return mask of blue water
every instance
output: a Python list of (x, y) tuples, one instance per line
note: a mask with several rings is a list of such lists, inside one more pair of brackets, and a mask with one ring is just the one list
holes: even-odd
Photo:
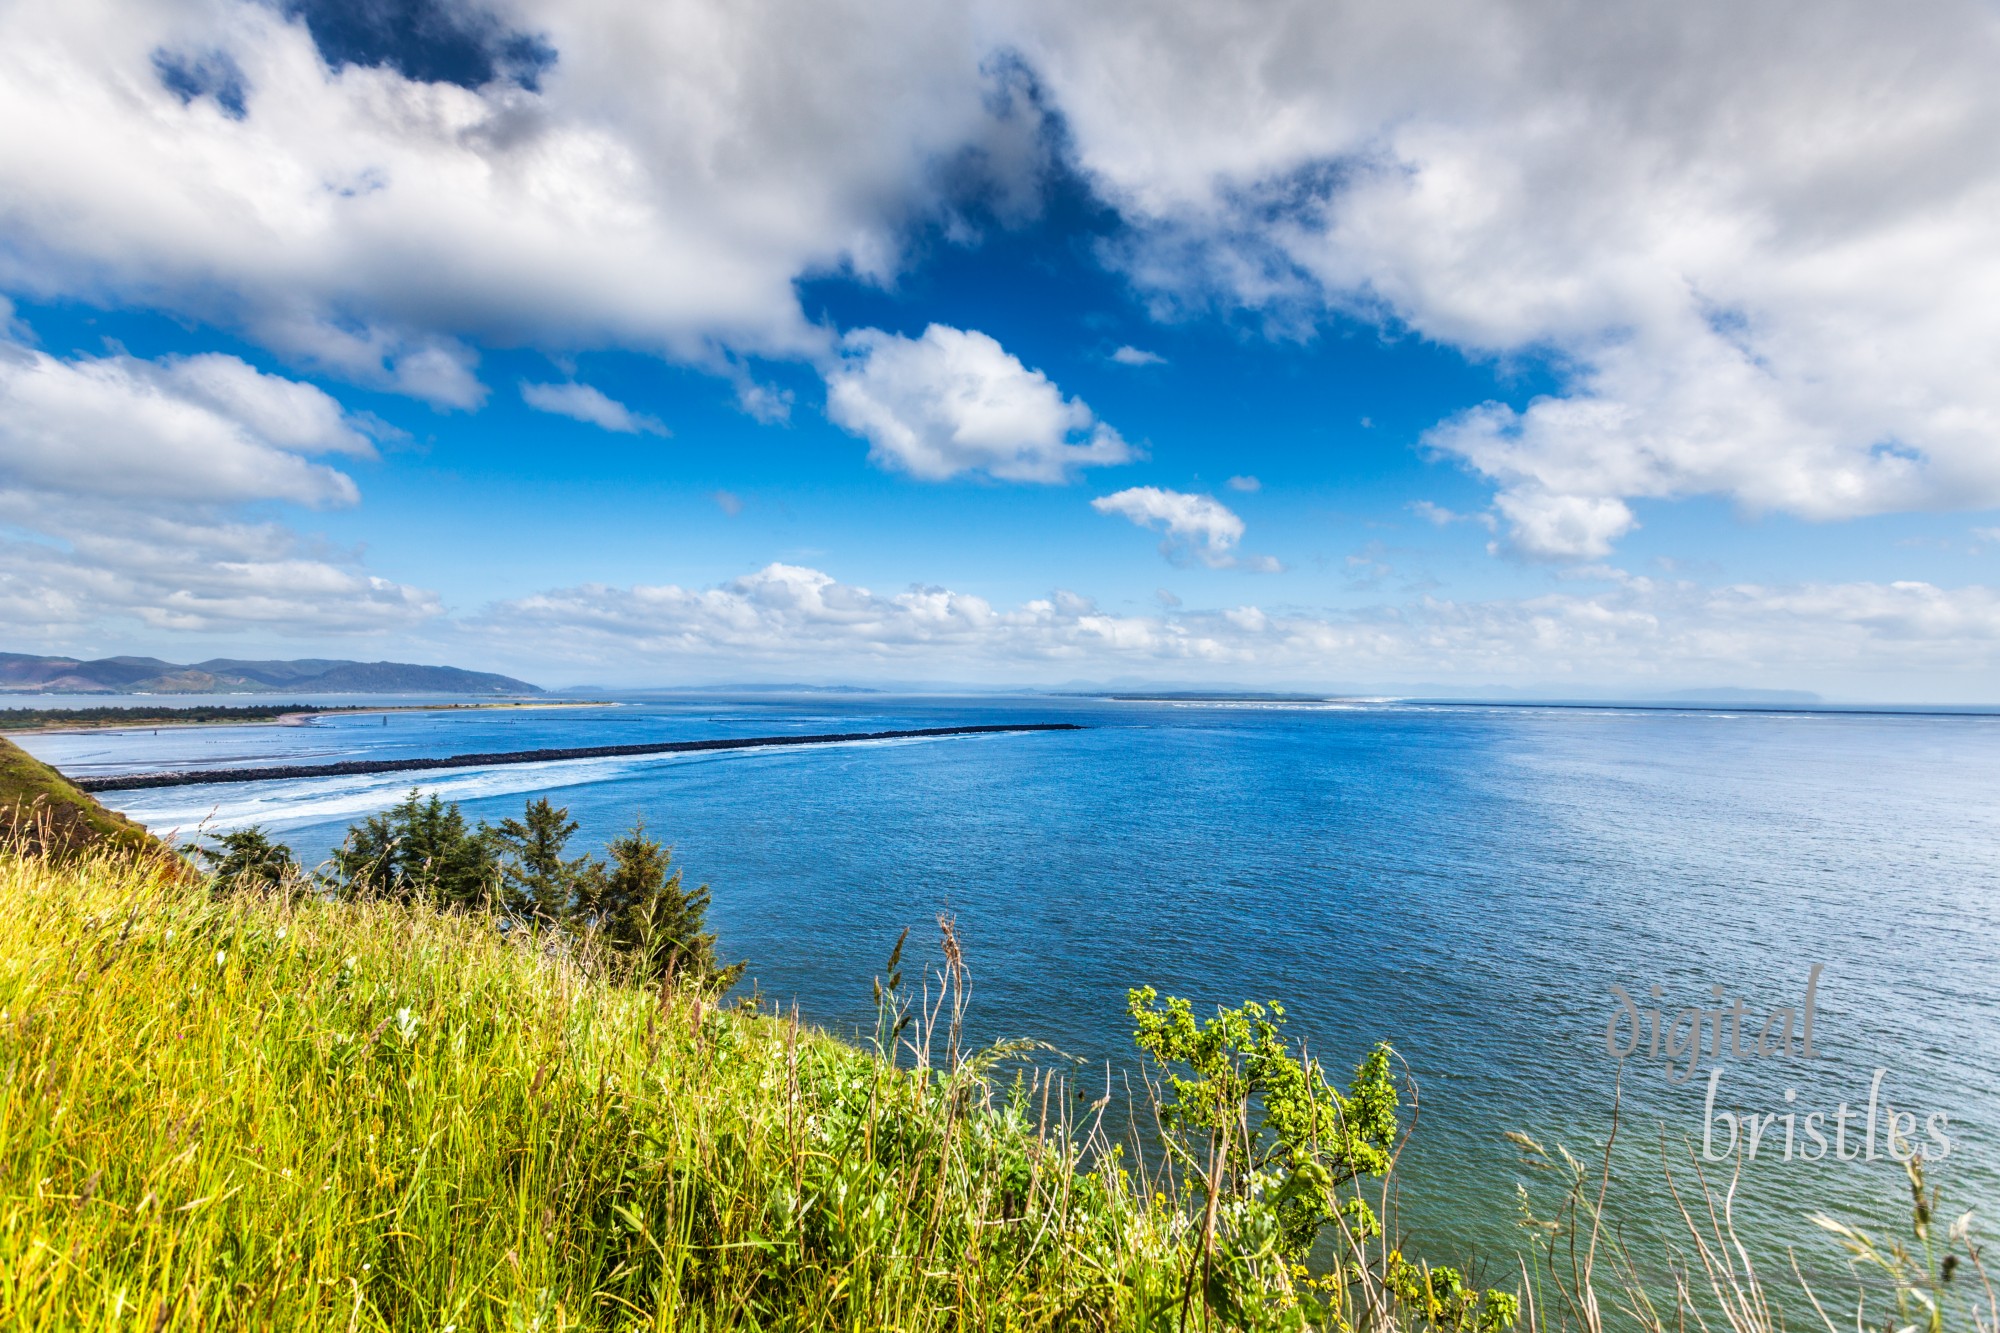
[[(1614, 983), (1641, 999), (1660, 983), (1669, 1009), (1708, 1003), (1712, 984), (1758, 1011), (1801, 1002), (1817, 963), (1815, 1061), (1725, 1057), (1717, 1107), (1771, 1113), (1805, 1114), (1866, 1105), (1874, 1070), (1885, 1069), (1879, 1100), (1924, 1118), (1941, 1111), (1952, 1149), (1931, 1173), (1946, 1188), (1945, 1212), (2000, 1210), (2000, 718), (1368, 705), (1180, 704), (1037, 698), (902, 698), (863, 695), (648, 701), (601, 708), (320, 718), (311, 724), (31, 736), (27, 747), (75, 774), (223, 763), (284, 762), (1015, 721), (1080, 721), (1087, 730), (112, 793), (107, 799), (159, 831), (265, 823), (310, 861), (323, 857), (350, 823), (419, 782), (493, 821), (545, 792), (583, 823), (579, 841), (597, 845), (641, 815), (692, 876), (713, 886), (712, 924), (758, 996), (840, 1031), (870, 1024), (871, 979), (905, 926), (934, 958), (935, 914), (954, 913), (974, 977), (973, 1037), (1036, 1036), (1073, 1055), (1093, 1092), (1131, 1066), (1125, 990), (1143, 983), (1209, 1004), (1280, 998), (1321, 1059), (1348, 1068), (1376, 1037), (1394, 1041), (1421, 1087), (1420, 1126), (1403, 1164), (1401, 1220), (1429, 1253), (1502, 1263), (1517, 1245), (1514, 1185), (1526, 1179), (1504, 1130), (1587, 1150), (1607, 1133), (1620, 1066), (1604, 1049)], [(1908, 1189), (1893, 1161), (1783, 1161), (1781, 1126), (1743, 1168), (1739, 1208), (1764, 1245), (1793, 1240), (1809, 1258), (1835, 1252), (1802, 1218), (1811, 1209), (1891, 1220)], [(1708, 1069), (1675, 1085), (1657, 1060), (1624, 1065), (1620, 1197), (1641, 1238), (1660, 1225), (1659, 1132), (1700, 1143)]]

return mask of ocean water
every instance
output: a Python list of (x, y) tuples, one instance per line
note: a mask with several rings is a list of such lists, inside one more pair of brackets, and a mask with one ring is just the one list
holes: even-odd
[[(723, 953), (750, 961), (746, 989), (843, 1033), (870, 1025), (872, 979), (906, 926), (916, 960), (935, 962), (936, 914), (953, 914), (973, 973), (973, 1038), (1038, 1037), (1065, 1052), (1092, 1097), (1134, 1069), (1125, 992), (1142, 984), (1208, 1004), (1280, 999), (1317, 1057), (1345, 1071), (1380, 1037), (1394, 1043), (1420, 1088), (1418, 1127), (1400, 1170), (1400, 1222), (1427, 1255), (1477, 1259), (1496, 1278), (1518, 1245), (1516, 1184), (1547, 1189), (1503, 1133), (1590, 1151), (1621, 1121), (1614, 1202), (1643, 1253), (1672, 1223), (1659, 1177), (1662, 1144), (1685, 1180), (1688, 1150), (1723, 1149), (1728, 1123), (1706, 1119), (1712, 1068), (1719, 1111), (1760, 1115), (1759, 1154), (1703, 1164), (1719, 1186), (1738, 1173), (1736, 1213), (1763, 1255), (1791, 1242), (1817, 1271), (1838, 1257), (1807, 1212), (1891, 1222), (1908, 1204), (1903, 1169), (1887, 1157), (1889, 1115), (1935, 1157), (1932, 1116), (1950, 1148), (1931, 1168), (1950, 1217), (1967, 1208), (2000, 1217), (2000, 717), (1347, 704), (1187, 703), (1066, 699), (851, 696), (653, 699), (595, 708), (327, 717), (305, 724), (34, 735), (27, 747), (73, 774), (1018, 721), (1078, 721), (1084, 730), (109, 793), (106, 800), (161, 831), (265, 824), (312, 862), (338, 843), (346, 825), (421, 784), (494, 821), (545, 793), (582, 822), (579, 843), (597, 845), (642, 816), (694, 879), (711, 884)], [(1665, 1011), (1745, 1002), (1752, 1037), (1774, 1007), (1802, 1013), (1814, 966), (1815, 1059), (1726, 1052), (1678, 1083), (1644, 1043), (1623, 1063), (1606, 1048), (1615, 987)], [(1806, 1115), (1832, 1140), (1836, 1106), (1849, 1106), (1848, 1150), (1858, 1151), (1873, 1086), (1876, 1160), (1811, 1160)]]

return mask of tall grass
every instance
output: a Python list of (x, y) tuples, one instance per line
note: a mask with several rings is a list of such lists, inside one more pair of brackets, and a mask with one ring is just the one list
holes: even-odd
[[(1218, 1271), (1213, 1214), (1187, 1182), (1105, 1142), (1103, 1108), (1052, 1074), (996, 1079), (1005, 1051), (960, 1051), (965, 975), (949, 933), (937, 988), (909, 1007), (884, 994), (883, 1044), (904, 1046), (902, 1066), (779, 1016), (719, 1007), (671, 988), (639, 988), (590, 950), (467, 915), (294, 893), (220, 898), (171, 860), (107, 851), (58, 862), (18, 848), (0, 857), (0, 1325), (22, 1328), (519, 1329), (1125, 1329), (1254, 1326), (1390, 1330), (1450, 1325), (1441, 1273), (1403, 1260), (1389, 1235), (1340, 1237), (1329, 1282), (1284, 1265), (1243, 1265), (1225, 1316), (1194, 1285), (1194, 1273)], [(1524, 1264), (1524, 1327), (1602, 1329), (1591, 1271)], [(1602, 1196), (1578, 1173), (1549, 1245), (1594, 1243)], [(1683, 1328), (1700, 1292), (1657, 1292), (1652, 1329)], [(1756, 1302), (1732, 1330), (1776, 1327)]]
[(0, 858), (0, 1313), (14, 1326), (485, 1328), (1035, 1327), (1139, 1323), (1179, 1285), (1177, 1217), (1123, 1188), (1114, 1168), (1080, 1170), (1081, 1141), (1049, 1106), (1051, 1086), (989, 1108), (969, 1062), (953, 1073), (899, 1068), (787, 1021), (713, 1008), (695, 997), (618, 985), (583, 958), (470, 916), (306, 897), (213, 899), (201, 885), (129, 857), (101, 856), (65, 864)]
[(1691, 1151), (1679, 1167), (1662, 1129), (1660, 1173), (1681, 1240), (1652, 1255), (1635, 1255), (1608, 1209), (1616, 1115), (1600, 1161), (1587, 1163), (1559, 1146), (1551, 1152), (1521, 1132), (1509, 1133), (1527, 1169), (1551, 1173), (1557, 1180), (1555, 1208), (1540, 1216), (1528, 1189), (1520, 1189), (1523, 1226), (1536, 1239), (1519, 1258), (1527, 1328), (1646, 1333), (1781, 1333), (1791, 1327), (1834, 1333), (1945, 1333), (2000, 1333), (2000, 1306), (1967, 1210), (1938, 1228), (1939, 1188), (1928, 1182), (1921, 1154), (1904, 1165), (1911, 1193), (1908, 1220), (1897, 1227), (1867, 1229), (1818, 1213), (1809, 1219), (1837, 1240), (1852, 1277), (1837, 1300), (1808, 1279), (1796, 1252), (1786, 1251), (1782, 1265), (1736, 1226), (1735, 1206), (1740, 1176), (1713, 1180)]

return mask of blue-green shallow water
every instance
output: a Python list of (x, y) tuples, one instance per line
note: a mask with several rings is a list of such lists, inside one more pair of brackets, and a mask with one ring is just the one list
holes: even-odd
[[(423, 781), (489, 821), (548, 791), (598, 844), (640, 814), (716, 897), (711, 920), (762, 996), (842, 1031), (869, 1023), (871, 979), (904, 926), (928, 943), (936, 911), (955, 913), (974, 975), (974, 1037), (1037, 1036), (1102, 1069), (1128, 1062), (1125, 989), (1142, 983), (1208, 1003), (1280, 998), (1323, 1059), (1347, 1068), (1376, 1036), (1395, 1042), (1422, 1086), (1421, 1124), (1402, 1170), (1402, 1220), (1430, 1252), (1500, 1261), (1516, 1245), (1512, 1128), (1582, 1149), (1604, 1136), (1619, 1068), (1603, 1047), (1614, 982), (1638, 997), (1659, 982), (1671, 1008), (1707, 1003), (1711, 984), (1757, 1008), (1801, 1003), (1809, 967), (1821, 963), (1813, 1061), (1725, 1059), (1718, 1106), (1767, 1113), (1865, 1106), (1873, 1070), (1884, 1068), (1883, 1100), (1924, 1116), (1945, 1112), (1953, 1151), (1932, 1173), (1948, 1190), (1946, 1209), (2000, 1213), (2000, 719), (1404, 706), (1311, 707), (857, 696), (654, 702), (609, 709), (328, 718), (306, 727), (239, 727), (31, 737), (28, 747), (71, 772), (459, 752), (1022, 720), (1082, 721), (1090, 731), (466, 770)], [(159, 829), (265, 822), (310, 860), (322, 857), (352, 820), (395, 799), (414, 779), (394, 775), (113, 793), (109, 801)], [(1745, 1168), (1738, 1213), (1760, 1237), (1833, 1254), (1802, 1215), (1816, 1209), (1893, 1218), (1905, 1185), (1893, 1162), (1783, 1161), (1780, 1125)], [(1658, 1222), (1658, 1131), (1700, 1137), (1706, 1077), (1671, 1085), (1659, 1063), (1636, 1059), (1623, 1075), (1628, 1213)]]

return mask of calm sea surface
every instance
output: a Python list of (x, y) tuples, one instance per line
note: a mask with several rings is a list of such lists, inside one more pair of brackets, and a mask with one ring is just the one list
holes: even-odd
[[(1710, 1065), (1720, 1065), (1716, 1109), (1793, 1117), (1795, 1158), (1784, 1161), (1785, 1121), (1773, 1121), (1743, 1171), (1738, 1210), (1761, 1238), (1829, 1256), (1806, 1211), (1893, 1217), (1908, 1188), (1886, 1151), (1889, 1108), (1914, 1115), (1918, 1144), (1934, 1114), (1951, 1150), (1933, 1169), (1951, 1216), (1971, 1206), (2000, 1222), (2000, 718), (1368, 705), (1207, 704), (856, 695), (650, 701), (587, 709), (336, 716), (308, 724), (29, 736), (27, 748), (76, 775), (201, 764), (290, 763), (670, 740), (1025, 721), (1079, 721), (1087, 730), (111, 793), (106, 799), (159, 831), (265, 824), (309, 861), (321, 860), (351, 822), (396, 800), (415, 780), (495, 822), (541, 792), (569, 808), (593, 848), (640, 817), (715, 894), (711, 922), (761, 998), (848, 1033), (871, 1021), (871, 979), (905, 926), (933, 960), (936, 913), (954, 913), (974, 976), (973, 1036), (1042, 1038), (1072, 1055), (1093, 1091), (1131, 1064), (1125, 990), (1146, 983), (1207, 1005), (1279, 998), (1322, 1060), (1347, 1069), (1376, 1037), (1393, 1041), (1421, 1086), (1421, 1122), (1402, 1171), (1402, 1221), (1430, 1252), (1502, 1263), (1517, 1245), (1515, 1184), (1547, 1181), (1521, 1169), (1507, 1129), (1587, 1150), (1607, 1133), (1621, 1065), (1605, 1049), (1613, 985), (1668, 1010), (1742, 1000), (1760, 1023), (1773, 1006), (1801, 1008), (1816, 963), (1814, 1060), (1724, 1056), (1677, 1085), (1644, 1049), (1624, 1066), (1619, 1196), (1641, 1234), (1660, 1221), (1659, 1136), (1701, 1144)], [(1837, 1105), (1849, 1105), (1848, 1150), (1857, 1151), (1872, 1083), (1877, 1091), (1876, 1161), (1807, 1161), (1806, 1114), (1831, 1139)]]

